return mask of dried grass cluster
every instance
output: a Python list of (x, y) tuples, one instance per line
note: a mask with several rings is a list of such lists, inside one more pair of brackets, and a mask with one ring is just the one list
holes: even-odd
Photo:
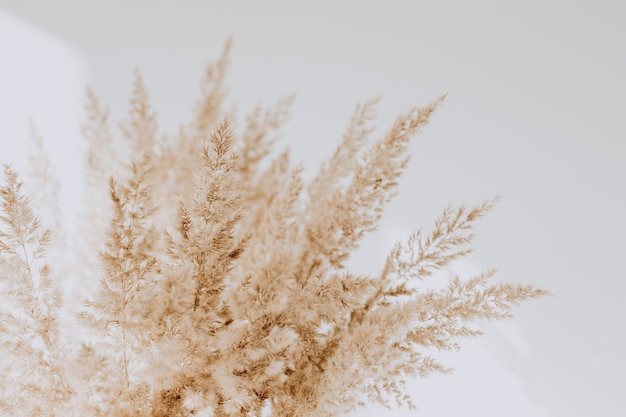
[[(79, 263), (71, 270), (94, 289), (77, 314), (82, 343), (74, 344), (62, 324), (61, 277), (46, 258), (52, 232), (39, 223), (14, 171), (6, 165), (0, 189), (0, 414), (7, 416), (217, 416), (260, 416), (263, 409), (275, 416), (339, 416), (369, 401), (414, 407), (404, 389), (407, 378), (448, 371), (431, 356), (429, 349), (458, 349), (457, 340), (480, 333), (468, 326), (472, 320), (509, 318), (512, 305), (547, 293), (525, 285), (489, 283), (491, 272), (466, 280), (455, 279), (441, 290), (425, 290), (414, 284), (469, 252), (473, 222), (494, 205), (495, 199), (473, 208), (446, 209), (430, 232), (416, 232), (392, 249), (381, 273), (366, 277), (346, 270), (344, 264), (365, 234), (374, 231), (409, 161), (408, 143), (427, 123), (442, 99), (424, 108), (414, 108), (399, 117), (385, 135), (370, 143), (377, 99), (358, 106), (338, 148), (310, 183), (303, 182), (301, 167), (293, 164), (285, 151), (263, 169), (279, 128), (287, 119), (291, 96), (268, 108), (256, 107), (237, 136), (222, 112), (229, 43), (221, 57), (207, 68), (195, 117), (173, 138), (158, 139), (156, 122), (141, 78), (137, 72), (128, 118), (120, 124), (133, 156), (128, 164), (116, 155), (106, 113), (92, 92), (88, 93), (83, 133), (89, 145), (85, 175), (88, 213), (83, 230)], [(35, 164), (35, 180), (46, 181), (50, 175), (43, 156)]]

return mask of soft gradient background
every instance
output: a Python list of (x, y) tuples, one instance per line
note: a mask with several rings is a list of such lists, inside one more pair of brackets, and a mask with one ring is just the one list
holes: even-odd
[[(356, 103), (380, 93), (383, 97), (378, 127), (384, 132), (396, 115), (415, 104), (425, 104), (447, 91), (447, 100), (423, 135), (413, 144), (414, 156), (397, 199), (389, 209), (379, 233), (368, 237), (350, 265), (360, 272), (377, 272), (392, 244), (416, 228), (427, 227), (446, 204), (474, 204), (499, 193), (505, 200), (480, 223), (475, 254), (442, 275), (496, 267), (502, 279), (533, 283), (551, 290), (557, 297), (535, 301), (518, 309), (516, 321), (480, 324), (487, 336), (467, 342), (462, 352), (440, 355), (446, 363), (457, 367), (454, 375), (415, 382), (412, 386), (421, 416), (623, 416), (624, 410), (625, 277), (626, 223), (626, 103), (626, 3), (618, 0), (451, 1), (160, 1), (0, 0), (0, 159), (24, 168), (29, 115), (44, 136), (63, 183), (62, 206), (70, 219), (78, 199), (81, 119), (85, 84), (90, 84), (110, 108), (114, 122), (126, 113), (134, 66), (141, 69), (163, 132), (175, 133), (179, 121), (186, 120), (195, 101), (199, 77), (207, 61), (217, 57), (226, 38), (233, 34), (232, 66), (227, 84), (241, 116), (262, 98), (266, 104), (295, 91), (299, 95), (281, 145), (290, 145), (296, 158), (306, 163), (308, 176), (334, 149)], [(384, 415), (374, 407), (359, 411), (358, 416)], [(408, 412), (391, 412), (386, 415), (405, 416)]]

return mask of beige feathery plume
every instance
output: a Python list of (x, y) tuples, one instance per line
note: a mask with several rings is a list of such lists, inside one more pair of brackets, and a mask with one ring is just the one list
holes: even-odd
[[(375, 139), (373, 125), (379, 98), (359, 104), (337, 149), (308, 184), (302, 178), (303, 166), (291, 162), (288, 149), (267, 162), (281, 126), (286, 122), (293, 97), (286, 98), (266, 109), (257, 105), (239, 136), (223, 110), (230, 39), (219, 59), (207, 68), (196, 112), (175, 138), (157, 140), (157, 124), (142, 78), (137, 71), (128, 115), (120, 129), (132, 152), (129, 164), (120, 164), (107, 123), (109, 116), (89, 89), (83, 132), (89, 148), (85, 173), (88, 221), (83, 226), (82, 262), (71, 267), (81, 279), (96, 283), (78, 313), (82, 343), (77, 347), (64, 338), (59, 321), (62, 302), (46, 253), (52, 232), (41, 227), (14, 171), (5, 165), (0, 196), (0, 416), (224, 417), (237, 416), (315, 417), (344, 415), (371, 400), (387, 406), (415, 406), (406, 390), (407, 380), (451, 371), (436, 359), (436, 350), (459, 350), (462, 339), (481, 334), (471, 324), (477, 320), (510, 318), (514, 305), (549, 294), (532, 286), (491, 282), (492, 270), (467, 279), (454, 278), (439, 289), (423, 289), (422, 280), (470, 252), (475, 221), (495, 205), (495, 198), (475, 207), (446, 208), (429, 232), (417, 231), (393, 247), (379, 273), (357, 275), (344, 266), (365, 235), (376, 230), (386, 206), (398, 191), (399, 181), (409, 162), (410, 141), (428, 124), (444, 97), (423, 108), (413, 108), (398, 117), (386, 133)], [(47, 171), (34, 171), (42, 185)]]

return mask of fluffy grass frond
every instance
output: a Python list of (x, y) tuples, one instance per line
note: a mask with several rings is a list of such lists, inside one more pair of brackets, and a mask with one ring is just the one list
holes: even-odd
[(157, 130), (156, 119), (156, 115), (151, 109), (148, 100), (148, 95), (139, 70), (136, 69), (134, 75), (133, 91), (130, 103), (130, 107), (128, 119), (123, 121), (120, 125), (124, 137), (131, 145), (131, 154), (137, 155), (154, 150), (156, 141), (155, 135)]
[(56, 175), (56, 172), (46, 151), (43, 138), (31, 120), (30, 127), (30, 136), (32, 148), (30, 154), (30, 169), (29, 173), (31, 189), (37, 191), (34, 195), (33, 207), (37, 209), (41, 213), (46, 214), (50, 224), (55, 230), (57, 239), (62, 239), (63, 229), (63, 216), (59, 205), (60, 183)]
[(17, 174), (7, 165), (3, 165), (3, 182), (0, 188), (0, 257), (0, 359), (0, 387), (0, 408), (4, 415), (39, 416), (52, 413), (62, 413), (64, 403), (71, 395), (71, 389), (64, 370), (66, 349), (62, 339), (58, 321), (62, 302), (58, 283), (54, 282), (50, 268), (45, 261), (46, 250), (52, 239), (51, 229), (43, 229), (30, 207), (30, 201), (22, 192), (22, 183), (18, 181)]
[(250, 115), (247, 116), (245, 127), (241, 135), (241, 144), (239, 152), (241, 162), (237, 168), (239, 172), (239, 186), (245, 195), (251, 194), (253, 188), (254, 188), (260, 164), (271, 152), (273, 146), (280, 137), (275, 134), (271, 136), (272, 132), (277, 132), (289, 119), (289, 115), (290, 109), (295, 99), (295, 95), (291, 95), (280, 99), (274, 106), (264, 109), (262, 105), (258, 104)]

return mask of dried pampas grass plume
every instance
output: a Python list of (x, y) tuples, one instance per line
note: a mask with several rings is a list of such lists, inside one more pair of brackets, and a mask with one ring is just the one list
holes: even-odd
[[(446, 208), (429, 231), (417, 231), (392, 248), (380, 273), (361, 275), (347, 270), (345, 263), (367, 234), (376, 230), (385, 208), (398, 191), (398, 182), (409, 162), (409, 142), (424, 129), (445, 97), (400, 115), (386, 133), (376, 138), (373, 126), (379, 98), (359, 104), (337, 149), (310, 182), (302, 179), (302, 166), (292, 162), (288, 150), (270, 159), (279, 129), (288, 119), (293, 97), (287, 97), (268, 107), (257, 106), (240, 129), (223, 113), (230, 40), (218, 60), (207, 66), (195, 112), (175, 137), (157, 138), (156, 118), (140, 73), (136, 72), (128, 116), (119, 127), (132, 152), (128, 160), (115, 151), (107, 111), (88, 89), (83, 133), (88, 145), (85, 168), (85, 213), (76, 263), (70, 269), (90, 290), (75, 317), (80, 338), (67, 336), (61, 322), (63, 265), (54, 265), (46, 255), (54, 236), (38, 219), (16, 173), (5, 164), (0, 194), (0, 416), (132, 416), (136, 417), (241, 416), (340, 416), (372, 400), (382, 404), (415, 407), (405, 389), (406, 379), (449, 370), (434, 358), (432, 349), (457, 350), (461, 339), (479, 334), (470, 324), (476, 320), (509, 318), (514, 305), (549, 294), (543, 290), (519, 284), (493, 283), (491, 270), (465, 280), (456, 278), (439, 290), (425, 290), (414, 284), (469, 253), (475, 221), (495, 205), (496, 198), (474, 207)], [(39, 152), (33, 163), (34, 181), (44, 185), (50, 173), (37, 136)], [(36, 198), (48, 196), (43, 188)]]

